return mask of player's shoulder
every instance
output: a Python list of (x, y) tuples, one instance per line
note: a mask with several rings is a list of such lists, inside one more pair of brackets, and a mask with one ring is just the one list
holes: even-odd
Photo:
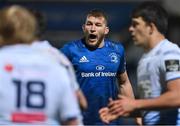
[(10, 55), (22, 54), (23, 52), (26, 53), (33, 53), (34, 52), (33, 48), (30, 48), (32, 47), (27, 44), (16, 44), (14, 45), (7, 45), (0, 48), (0, 54), (1, 56), (4, 55), (12, 54)]
[(110, 39), (106, 39), (105, 42), (106, 46), (108, 46), (108, 47), (117, 51), (121, 51), (119, 50), (124, 51), (124, 48), (122, 44), (121, 43), (121, 42), (109, 40)]
[(31, 45), (32, 47), (39, 48), (46, 48), (51, 47), (50, 43), (46, 40), (40, 41), (42, 40), (39, 41), (35, 40), (37, 41), (33, 41)]
[(59, 58), (59, 62), (66, 67), (67, 67), (71, 66), (71, 63), (67, 57), (60, 51), (59, 50), (57, 57)]
[(159, 49), (163, 55), (170, 54), (174, 54), (175, 53), (180, 55), (180, 49), (177, 44), (174, 43), (169, 41), (169, 39), (168, 41), (167, 39), (163, 41), (162, 45), (163, 47)]
[[(48, 57), (45, 55), (40, 51), (39, 51), (31, 46), (32, 45), (26, 44), (17, 44), (13, 45), (10, 45), (1, 47), (0, 52), (0, 60), (3, 61), (17, 63), (17, 62), (22, 63), (23, 63), (24, 60), (26, 60), (26, 63), (29, 64), (31, 63), (31, 61), (36, 61), (36, 63), (37, 64), (42, 63), (42, 62), (47, 60), (48, 58), (48, 61), (50, 57)], [(35, 62), (32, 62), (34, 63), (35, 63)]]
[(82, 47), (82, 45), (83, 39), (77, 39), (79, 40), (75, 40), (67, 42), (63, 47), (64, 48), (78, 48)]
[(180, 50), (177, 44), (174, 43), (167, 40), (166, 47), (170, 47), (168, 48), (166, 49), (168, 50), (175, 50), (180, 51)]
[(72, 64), (70, 62), (64, 54), (56, 48), (52, 46), (49, 42), (45, 40), (46, 41), (42, 41), (38, 42), (38, 41), (33, 43), (32, 46), (37, 47), (35, 48), (39, 48), (43, 50), (44, 48), (44, 52), (45, 50), (48, 54), (49, 52), (49, 55), (53, 56), (59, 63), (65, 66), (69, 66)]

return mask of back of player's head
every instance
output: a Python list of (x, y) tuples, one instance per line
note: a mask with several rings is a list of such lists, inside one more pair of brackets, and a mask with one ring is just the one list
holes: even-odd
[(143, 20), (147, 23), (154, 23), (154, 24), (157, 28), (160, 33), (165, 34), (166, 34), (167, 29), (168, 25), (168, 15), (165, 9), (162, 7), (156, 2), (145, 2), (141, 4), (138, 7), (133, 10), (132, 14), (132, 18), (135, 18), (142, 17)]
[(35, 34), (34, 36), (36, 25), (36, 21), (34, 16), (25, 8), (21, 6), (15, 5), (11, 5), (13, 6), (6, 7), (1, 10), (0, 17), (0, 29), (1, 41), (1, 45), (5, 45), (21, 43), (30, 43), (34, 40)]
[(46, 19), (45, 14), (39, 11), (31, 9), (32, 10), (30, 10), (35, 17), (37, 22), (36, 31), (35, 33), (36, 37), (40, 39), (44, 33), (46, 29)]
[(105, 20), (106, 26), (108, 23), (108, 18), (106, 14), (104, 14), (106, 13), (99, 9), (92, 9), (94, 10), (89, 11), (87, 15), (88, 18), (88, 16), (99, 17), (103, 17)]

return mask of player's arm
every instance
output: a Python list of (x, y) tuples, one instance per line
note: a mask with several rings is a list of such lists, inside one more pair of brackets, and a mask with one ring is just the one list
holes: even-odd
[(160, 96), (156, 98), (146, 99), (140, 99), (134, 100), (136, 99), (129, 98), (125, 96), (121, 96), (120, 99), (117, 100), (110, 103), (109, 106), (109, 112), (112, 114), (118, 114), (118, 116), (122, 116), (135, 110), (152, 110), (168, 108), (176, 107), (180, 107), (180, 98), (179, 100), (180, 92), (180, 79), (174, 79), (176, 80), (172, 80), (168, 82), (167, 83), (167, 91)]
[(84, 95), (81, 90), (82, 89), (78, 89), (77, 91), (76, 89), (76, 95), (81, 109), (83, 110), (87, 109), (87, 105), (88, 107), (86, 99)]
[(148, 99), (137, 99), (137, 100), (130, 98), (126, 96), (121, 96), (120, 99), (113, 101), (109, 104), (109, 113), (111, 113), (113, 115), (119, 116), (123, 116), (127, 114), (128, 113), (132, 112), (135, 110), (153, 110), (167, 108), (176, 107), (180, 107), (180, 98), (179, 100), (180, 92), (180, 78), (178, 79), (172, 80), (167, 82), (167, 91), (160, 96), (156, 98)]
[[(120, 113), (119, 112), (121, 108), (119, 105), (119, 100), (121, 99), (114, 100), (113, 101), (111, 97), (110, 100), (110, 101), (108, 106), (106, 107), (104, 107), (99, 110), (99, 114), (101, 119), (104, 123), (108, 123), (113, 120), (117, 119), (122, 114)], [(122, 72), (124, 73), (119, 74), (117, 77), (120, 90), (120, 94), (129, 98), (130, 99), (134, 99), (134, 96), (131, 84), (128, 77), (126, 72)], [(116, 113), (113, 112), (116, 111)], [(129, 115), (129, 113), (126, 114)], [(111, 109), (112, 106), (112, 111)]]
[[(118, 82), (120, 89), (121, 95), (126, 96), (131, 99), (134, 99), (134, 95), (132, 87), (128, 77), (127, 72), (123, 72), (125, 73), (120, 74), (118, 78)], [(130, 115), (129, 114), (128, 112), (127, 116), (128, 115), (131, 116), (136, 117), (136, 121), (138, 125), (141, 125), (142, 124), (142, 120), (140, 114), (140, 112), (139, 111), (136, 111), (132, 113), (131, 111)]]
[[(174, 52), (172, 53), (166, 53), (161, 57), (163, 57), (160, 61), (161, 64), (160, 65), (163, 72), (164, 70), (164, 76), (166, 80), (166, 83), (167, 87), (166, 91), (159, 96), (159, 97), (151, 99), (141, 100), (137, 100), (136, 103), (138, 104), (136, 109), (141, 109), (139, 110), (145, 109), (145, 110), (149, 109), (152, 110), (166, 108), (176, 107), (180, 107), (180, 97), (179, 99), (180, 93), (180, 83), (179, 60), (179, 49), (177, 53), (176, 51), (177, 50), (171, 52)], [(176, 53), (174, 53), (175, 51)]]
[(167, 82), (167, 91), (160, 96), (156, 98), (152, 99), (142, 100), (136, 100), (135, 105), (136, 103), (137, 107), (136, 109), (159, 109), (173, 107), (180, 107), (180, 97), (179, 99), (180, 93), (180, 78), (178, 79), (172, 80)]
[(123, 52), (122, 50), (122, 55), (120, 59), (121, 62), (120, 62), (117, 74), (117, 78), (118, 84), (120, 90), (120, 94), (122, 94), (124, 96), (131, 97), (129, 98), (134, 98), (134, 95), (131, 84), (129, 80), (129, 78), (126, 71), (126, 64), (125, 53), (124, 48), (122, 48)]
[(121, 73), (122, 74), (117, 75), (118, 83), (120, 90), (121, 95), (128, 96), (126, 97), (134, 98), (134, 95), (131, 84), (128, 77), (126, 70), (125, 72)]

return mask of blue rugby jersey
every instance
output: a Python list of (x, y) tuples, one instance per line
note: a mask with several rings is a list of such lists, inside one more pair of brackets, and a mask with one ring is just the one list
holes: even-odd
[[(115, 99), (117, 98), (118, 88), (116, 82), (116, 77), (117, 75), (123, 73), (126, 69), (125, 64), (124, 50), (123, 46), (119, 43), (117, 43), (107, 40), (105, 40), (105, 44), (102, 48), (98, 48), (94, 50), (89, 50), (84, 43), (84, 39), (80, 39), (82, 40), (78, 40), (67, 43), (61, 50), (69, 59), (72, 63), (75, 69), (77, 79), (84, 94), (88, 102), (88, 108), (87, 110), (83, 112), (84, 122), (84, 124), (93, 125), (103, 124), (99, 117), (98, 113), (99, 109), (107, 105), (109, 101), (108, 100), (111, 96), (114, 100)], [(115, 121), (110, 124), (119, 124), (120, 120), (115, 120)]]

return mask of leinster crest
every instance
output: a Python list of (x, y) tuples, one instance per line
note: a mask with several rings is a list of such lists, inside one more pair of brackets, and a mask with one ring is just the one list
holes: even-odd
[(118, 62), (118, 57), (116, 53), (112, 53), (109, 55), (110, 57), (111, 62), (116, 63)]

